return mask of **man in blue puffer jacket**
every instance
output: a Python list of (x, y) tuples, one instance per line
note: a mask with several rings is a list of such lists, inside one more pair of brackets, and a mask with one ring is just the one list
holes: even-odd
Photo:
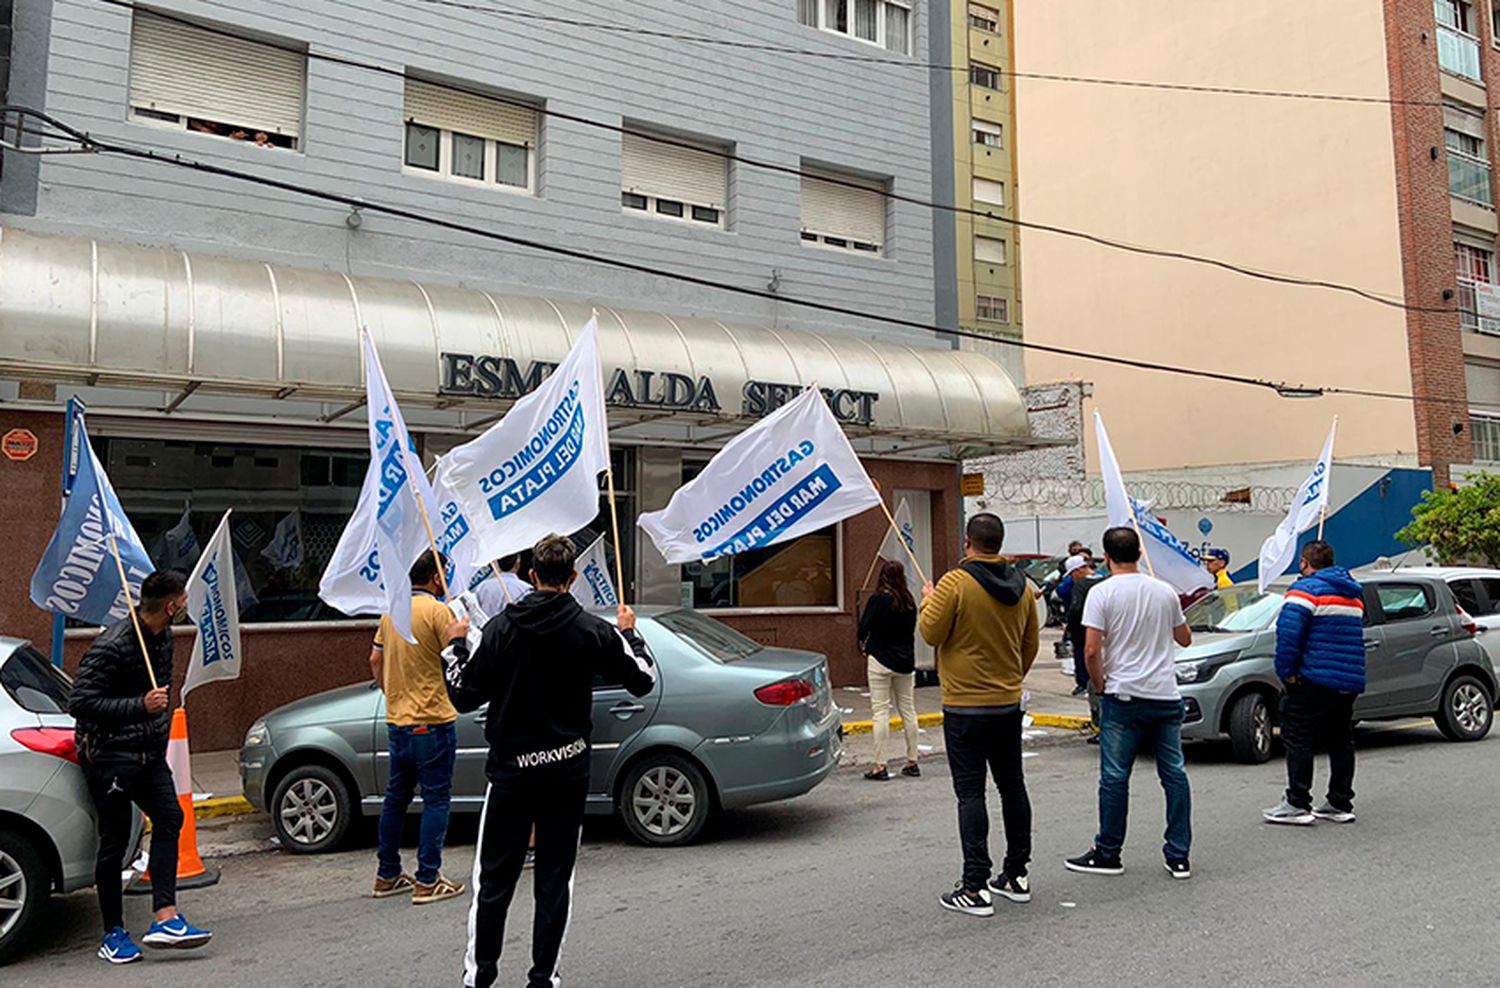
[[(1353, 783), (1355, 760), (1352, 726), (1354, 701), (1365, 690), (1365, 666), (1362, 587), (1344, 568), (1335, 566), (1334, 550), (1326, 541), (1312, 541), (1302, 549), (1300, 569), (1302, 576), (1288, 591), (1277, 621), (1276, 673), (1284, 685), (1281, 732), (1286, 751), (1288, 787), (1281, 803), (1263, 812), (1267, 823), (1311, 826), (1318, 819), (1339, 823), (1353, 823)], [(1330, 754), (1330, 780), (1326, 800), (1314, 810), (1311, 794), (1315, 745), (1322, 744)]]

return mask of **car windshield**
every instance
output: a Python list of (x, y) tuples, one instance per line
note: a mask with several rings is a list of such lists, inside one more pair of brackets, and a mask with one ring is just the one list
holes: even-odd
[(1270, 627), (1275, 621), (1284, 596), (1280, 590), (1273, 590), (1263, 593), (1250, 586), (1235, 586), (1214, 591), (1191, 604), (1185, 612), (1186, 621), (1192, 631), (1205, 633), (1222, 632), (1254, 632)]
[(32, 713), (55, 714), (66, 713), (72, 681), (31, 646), (24, 644), (16, 648), (0, 668), (0, 686), (24, 709)]
[(750, 656), (762, 648), (760, 644), (719, 622), (690, 610), (676, 610), (655, 616), (655, 621), (668, 630), (695, 645), (712, 658), (722, 663), (731, 663)]

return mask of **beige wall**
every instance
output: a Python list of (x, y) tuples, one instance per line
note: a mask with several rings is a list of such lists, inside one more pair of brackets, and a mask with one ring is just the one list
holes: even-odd
[[(1141, 244), (1211, 255), (1262, 270), (1349, 283), (1399, 298), (1401, 278), (1390, 107), (1131, 89), (1022, 79), (1017, 82), (1021, 217)], [(1409, 392), (1412, 387), (1403, 312), (1334, 292), (1268, 283), (1193, 264), (1130, 254), (1047, 233), (1027, 232), (1024, 277), (1027, 340), (1277, 380)], [(1313, 13), (1305, 3), (1282, 0), (1237, 4), (1157, 0), (1049, 0), (1015, 4), (1017, 71), (1385, 96), (1389, 95), (1381, 5), (1371, 0), (1327, 0)], [(1028, 352), (1027, 381), (1090, 379), (1124, 470), (1313, 459), (1332, 415), (1340, 413), (1339, 456), (1410, 456), (1417, 445), (1411, 406), (1401, 401), (1358, 399), (1287, 400), (1265, 391)]]

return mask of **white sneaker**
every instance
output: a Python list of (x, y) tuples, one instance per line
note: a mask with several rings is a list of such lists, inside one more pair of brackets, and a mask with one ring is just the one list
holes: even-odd
[(1295, 807), (1284, 798), (1279, 804), (1263, 811), (1263, 818), (1267, 823), (1300, 826), (1311, 826), (1315, 821), (1315, 816), (1311, 810)]
[(1352, 810), (1339, 810), (1326, 801), (1311, 811), (1315, 819), (1342, 824), (1353, 823), (1357, 818)]

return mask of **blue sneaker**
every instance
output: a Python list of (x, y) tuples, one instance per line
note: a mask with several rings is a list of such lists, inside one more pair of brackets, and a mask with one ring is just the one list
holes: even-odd
[(200, 947), (208, 943), (212, 935), (209, 931), (196, 928), (190, 925), (181, 914), (162, 922), (154, 922), (143, 938), (143, 942), (148, 946), (155, 948), (190, 949)]
[(126, 930), (117, 926), (105, 936), (97, 952), (98, 957), (112, 964), (126, 964), (141, 960), (142, 952), (135, 944)]

